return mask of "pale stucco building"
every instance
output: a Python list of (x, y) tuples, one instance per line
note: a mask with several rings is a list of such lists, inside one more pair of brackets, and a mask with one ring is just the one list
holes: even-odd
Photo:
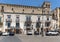
[(22, 5), (8, 4), (0, 4), (0, 13), (2, 14), (2, 18), (3, 22), (2, 20), (3, 24), (3, 32), (8, 31), (8, 32), (12, 30), (14, 30), (15, 33), (21, 33), (21, 31), (25, 33), (27, 32), (25, 31), (32, 30), (33, 34), (35, 30), (36, 31), (41, 32), (41, 30), (42, 26), (45, 31), (46, 27), (49, 31), (50, 30), (56, 26), (53, 24), (57, 24), (53, 21), (56, 21), (52, 19), (52, 16), (50, 6), (51, 5), (50, 2), (45, 1), (41, 6), (42, 7), (29, 6)]

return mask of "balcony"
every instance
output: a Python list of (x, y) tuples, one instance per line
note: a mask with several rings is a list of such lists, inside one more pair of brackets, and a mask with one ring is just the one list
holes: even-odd
[(47, 20), (44, 22), (51, 22), (51, 20)]
[(31, 21), (25, 21), (25, 25), (26, 23), (30, 24), (33, 22)]

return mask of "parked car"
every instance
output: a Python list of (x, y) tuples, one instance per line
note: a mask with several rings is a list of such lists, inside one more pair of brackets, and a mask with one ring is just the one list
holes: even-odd
[(0, 32), (0, 37), (2, 34), (2, 32)]
[(28, 30), (27, 35), (32, 35), (32, 30)]
[(35, 30), (34, 35), (39, 35), (39, 33), (40, 32), (36, 31)]
[(9, 32), (9, 36), (14, 36), (16, 34), (13, 32)]
[(47, 33), (46, 31), (46, 36), (55, 36), (59, 35), (59, 32), (57, 31), (48, 31)]
[(9, 32), (4, 32), (3, 31), (2, 36), (8, 36), (9, 34)]

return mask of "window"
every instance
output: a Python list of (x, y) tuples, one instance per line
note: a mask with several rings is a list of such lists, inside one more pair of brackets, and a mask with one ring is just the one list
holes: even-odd
[(31, 16), (26, 16), (26, 20), (25, 25), (26, 27), (31, 26)]
[(40, 28), (40, 24), (42, 24), (40, 22), (36, 22), (36, 28)]
[(14, 10), (12, 7), (12, 12)]
[(11, 17), (11, 15), (7, 15), (8, 19), (12, 18)]
[(1, 12), (4, 12), (4, 6), (1, 6)]
[(26, 21), (31, 21), (31, 16), (26, 16)]
[(50, 8), (50, 5), (46, 4), (46, 7), (49, 8)]
[(19, 24), (20, 26), (19, 21), (19, 15), (16, 15), (16, 28), (19, 28)]
[(45, 14), (45, 10), (43, 10), (42, 13)]
[(16, 16), (16, 22), (19, 23), (19, 16)]
[(48, 20), (49, 20), (48, 16), (47, 19)]
[(50, 22), (45, 22), (45, 26), (48, 27), (50, 26)]
[(24, 12), (24, 9), (23, 10)]
[(11, 24), (12, 23), (8, 22), (7, 23), (8, 28), (10, 28)]
[(34, 10), (31, 11), (34, 12)]
[(19, 23), (16, 23), (16, 28), (19, 28)]
[(4, 8), (4, 6), (0, 6), (2, 7), (3, 10)]
[(24, 13), (24, 9), (23, 8), (22, 13)]
[(40, 21), (40, 17), (38, 17), (38, 21)]
[(11, 19), (11, 15), (7, 15), (8, 20), (7, 18), (8, 21), (6, 21), (8, 29), (9, 27), (10, 29), (11, 24), (10, 17)]

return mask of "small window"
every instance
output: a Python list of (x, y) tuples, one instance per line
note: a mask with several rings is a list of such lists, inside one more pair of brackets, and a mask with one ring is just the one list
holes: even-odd
[(46, 4), (46, 7), (49, 8), (50, 8), (50, 5)]
[(47, 19), (48, 20), (49, 20), (48, 16)]
[(4, 6), (0, 6), (2, 7), (3, 10), (4, 8)]
[(40, 17), (38, 17), (38, 21), (40, 21)]
[(4, 12), (4, 6), (1, 6), (1, 12)]
[(24, 9), (23, 10), (24, 12)]
[(31, 11), (34, 12), (34, 10)]
[(12, 12), (14, 10), (12, 7)]

